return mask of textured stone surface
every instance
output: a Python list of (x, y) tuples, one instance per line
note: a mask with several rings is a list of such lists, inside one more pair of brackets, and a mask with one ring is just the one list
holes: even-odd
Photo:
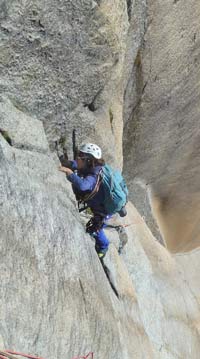
[[(92, 350), (95, 358), (124, 359), (141, 358), (164, 359), (189, 358), (198, 359), (200, 347), (199, 334), (200, 311), (198, 278), (199, 266), (199, 251), (183, 256), (172, 257), (155, 239), (132, 204), (128, 204), (128, 215), (123, 224), (127, 224), (128, 243), (120, 257), (117, 251), (120, 240), (116, 231), (107, 230), (111, 241), (110, 248), (105, 260), (105, 264), (109, 271), (109, 281), (94, 251), (94, 244), (90, 237), (86, 235), (76, 208), (71, 188), (64, 175), (58, 171), (57, 162), (50, 153), (39, 153), (35, 147), (31, 150), (10, 146), (4, 138), (0, 135), (0, 220), (1, 224), (0, 241), (1, 256), (0, 267), (0, 295), (1, 299), (0, 316), (0, 339), (2, 347), (40, 355), (47, 358), (71, 358), (76, 355), (87, 353)], [(40, 138), (44, 136), (43, 131), (36, 120), (33, 124), (33, 131), (37, 131)], [(12, 113), (7, 112), (8, 133), (10, 124), (12, 129)], [(27, 134), (27, 145), (33, 138)]]
[(199, 91), (199, 7), (197, 1), (152, 1), (130, 0), (86, 1), (54, 0), (20, 1), (0, 1), (0, 76), (0, 129), (7, 131), (12, 141), (12, 147), (0, 134), (0, 255), (0, 343), (2, 347), (40, 355), (47, 358), (68, 358), (94, 351), (94, 359), (179, 359), (199, 359), (200, 335), (199, 250), (184, 254), (172, 255), (158, 243), (135, 208), (129, 203), (128, 214), (124, 221), (127, 226), (128, 243), (123, 250), (122, 255), (118, 256), (119, 236), (115, 230), (107, 230), (111, 243), (105, 262), (109, 275), (109, 281), (94, 251), (94, 242), (86, 234), (69, 184), (62, 173), (58, 172), (58, 159), (49, 150), (41, 122), (43, 121), (51, 149), (61, 150), (66, 145), (68, 154), (72, 157), (72, 131), (76, 128), (79, 142), (90, 139), (100, 144), (108, 161), (122, 167), (122, 116), (125, 122), (124, 140), (125, 170), (132, 196), (150, 224), (154, 226), (149, 214), (149, 198), (171, 251), (184, 251), (199, 245), (199, 136), (198, 129), (199, 107), (198, 103)]
[[(128, 13), (129, 15), (129, 28), (127, 38), (127, 48), (123, 72), (124, 84), (123, 118), (125, 127), (123, 144), (124, 162), (125, 164), (124, 171), (130, 190), (130, 198), (137, 206), (140, 213), (145, 219), (148, 225), (154, 234), (158, 238), (160, 242), (163, 242), (160, 233), (159, 229), (152, 215), (148, 196), (145, 184), (139, 179), (133, 179), (132, 172), (134, 172), (132, 161), (130, 157), (135, 155), (132, 150), (132, 139), (131, 134), (134, 130), (130, 124), (135, 108), (139, 102), (142, 89), (142, 85), (139, 81), (139, 77), (142, 75), (139, 67), (140, 57), (140, 51), (143, 46), (144, 36), (148, 26), (147, 15), (147, 6), (146, 1), (135, 0), (137, 1), (129, 1)], [(129, 125), (131, 128), (131, 133), (129, 133), (130, 130)], [(129, 158), (127, 158), (127, 153), (129, 154)]]
[(43, 152), (45, 153), (49, 151), (48, 143), (44, 132), (43, 127), (41, 122), (26, 115), (21, 111), (17, 109), (11, 101), (4, 97), (0, 97), (0, 125), (2, 130), (7, 132), (13, 146), (19, 148), (27, 149), (39, 152)]
[(199, 250), (183, 255), (176, 255), (172, 256), (167, 250), (156, 241), (142, 219), (134, 208), (130, 204), (127, 221), (135, 223), (127, 229), (129, 237), (129, 241), (123, 256), (123, 260), (127, 267), (134, 285), (143, 324), (146, 332), (158, 354), (158, 358), (193, 358), (197, 359), (199, 354), (199, 329), (200, 311), (199, 294), (200, 292), (198, 280), (199, 264)]
[(97, 140), (104, 150), (105, 154), (121, 167), (122, 163), (122, 130), (123, 126), (122, 117), (123, 94), (122, 87), (122, 70), (126, 47), (126, 38), (128, 26), (127, 4), (125, 0), (110, 1), (77, 0), (76, 2), (71, 0), (25, 1), (8, 1), (0, 2), (1, 21), (0, 26), (0, 54), (1, 92), (7, 95), (19, 109), (38, 119), (43, 121), (51, 148), (61, 150), (59, 143), (64, 141), (70, 156), (72, 155), (72, 131), (76, 127), (78, 138), (78, 144), (87, 140)]
[(199, 1), (193, 0), (192, 2), (182, 1), (166, 1), (162, 4), (158, 1), (148, 1), (147, 28), (143, 44), (138, 53), (133, 72), (135, 80), (133, 88), (135, 99), (132, 103), (132, 112), (126, 120), (124, 140), (124, 152), (126, 156), (125, 170), (129, 173), (129, 184), (134, 189), (134, 184), (141, 183), (143, 187), (148, 189), (155, 214), (159, 221), (160, 228), (164, 236), (169, 249), (173, 251), (185, 251), (199, 246), (200, 239), (199, 234), (199, 171), (200, 167), (199, 158), (199, 119), (200, 111), (199, 102), (200, 88), (199, 84), (200, 76), (199, 54), (200, 50), (199, 24), (200, 14)]
[[(65, 176), (58, 171), (57, 166), (50, 154), (43, 154), (33, 150), (20, 149), (10, 146), (1, 135), (0, 144), (0, 213), (1, 231), (0, 235), (1, 255), (0, 271), (1, 275), (1, 308), (0, 312), (1, 326), (1, 338), (5, 348), (10, 348), (27, 352), (38, 353), (48, 358), (61, 357), (71, 357), (80, 353), (95, 352), (95, 359), (104, 357), (115, 358), (131, 358), (135, 352), (141, 359), (145, 349), (153, 353), (150, 342), (141, 325), (133, 286), (126, 270), (122, 270), (119, 286), (119, 292), (124, 300), (119, 300), (111, 288), (94, 249), (94, 245), (90, 237), (86, 235), (77, 212), (69, 183), (65, 180)], [(42, 138), (44, 134), (40, 127), (41, 132), (37, 135)], [(7, 124), (11, 115), (8, 111)], [(129, 308), (125, 305), (129, 301)], [(37, 120), (34, 125), (37, 129)], [(135, 316), (130, 316), (133, 311)], [(29, 138), (27, 134), (27, 143)]]

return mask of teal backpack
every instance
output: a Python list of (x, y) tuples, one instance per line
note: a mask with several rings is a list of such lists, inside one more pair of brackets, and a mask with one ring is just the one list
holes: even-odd
[(124, 179), (122, 175), (119, 170), (114, 170), (108, 165), (104, 165), (100, 174), (101, 178), (101, 185), (103, 185), (104, 191), (105, 196), (103, 204), (107, 213), (113, 214), (121, 211), (121, 210), (126, 204), (128, 200), (128, 189)]
[[(114, 170), (108, 165), (104, 165), (100, 171), (98, 175), (97, 182), (95, 187), (92, 192), (86, 195), (81, 199), (79, 199), (79, 203), (85, 203), (89, 200), (95, 196), (101, 186), (103, 186), (104, 196), (102, 203), (106, 213), (109, 214), (119, 213), (121, 217), (124, 217), (126, 214), (125, 206), (128, 200), (128, 189), (124, 179), (122, 175), (119, 170)], [(82, 208), (79, 207), (79, 212), (81, 212), (89, 206), (85, 206)]]
[(122, 209), (126, 204), (128, 200), (128, 189), (125, 182), (125, 181), (119, 170), (113, 170), (109, 165), (105, 165), (99, 173), (96, 187), (89, 196), (90, 198), (93, 197), (98, 190), (100, 185), (103, 186), (104, 192), (104, 198), (103, 203), (102, 203), (104, 207), (106, 212), (111, 214), (116, 213), (121, 211)]

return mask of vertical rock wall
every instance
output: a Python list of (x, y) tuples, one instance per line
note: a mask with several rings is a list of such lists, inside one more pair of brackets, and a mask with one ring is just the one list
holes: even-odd
[(147, 1), (89, 1), (52, 0), (22, 1), (9, 0), (0, 2), (0, 91), (3, 96), (0, 100), (0, 154), (0, 236), (1, 256), (0, 269), (1, 277), (0, 342), (2, 347), (35, 353), (48, 358), (72, 357), (94, 351), (95, 359), (130, 359), (134, 358), (171, 359), (199, 359), (199, 323), (200, 319), (198, 274), (199, 270), (199, 251), (172, 257), (155, 239), (135, 209), (129, 204), (126, 221), (129, 241), (120, 257), (117, 252), (118, 234), (108, 233), (111, 243), (105, 262), (116, 290), (114, 291), (96, 255), (91, 238), (85, 234), (70, 186), (57, 168), (58, 162), (50, 151), (42, 126), (43, 121), (51, 150), (63, 151), (64, 146), (72, 157), (72, 130), (77, 129), (78, 141), (93, 140), (102, 146), (107, 159), (118, 167), (122, 167), (122, 116), (124, 120), (124, 167), (132, 196), (148, 217), (147, 196), (142, 197), (139, 188), (147, 189), (152, 206), (169, 248), (175, 251), (190, 249), (199, 245), (199, 135), (198, 131), (199, 107), (199, 7), (197, 1)]
[(170, 250), (175, 251), (181, 251), (190, 249), (199, 245), (199, 193), (200, 189), (199, 184), (200, 165), (199, 160), (199, 121), (200, 109), (199, 104), (200, 86), (200, 65), (199, 61), (200, 43), (199, 23), (200, 15), (199, 1), (168, 1), (163, 2), (159, 1), (148, 1), (147, 27), (143, 42), (138, 52), (133, 69), (133, 91), (135, 95), (132, 104), (132, 109), (126, 119), (124, 141), (124, 153), (126, 157), (125, 169), (129, 177), (129, 184), (133, 192), (136, 186), (136, 201), (141, 205), (141, 200), (137, 195), (138, 184), (149, 192), (155, 215), (158, 220), (161, 231)]
[(91, 0), (77, 1), (54, 0), (38, 1), (3, 1), (0, 5), (1, 18), (0, 23), (0, 53), (1, 93), (6, 94), (15, 106), (24, 112), (43, 121), (51, 149), (61, 151), (65, 145), (69, 156), (72, 156), (72, 133), (75, 128), (77, 132), (77, 144), (88, 140), (95, 141), (103, 147), (104, 154), (118, 166), (122, 167), (122, 131), (123, 127), (122, 114), (123, 99), (122, 78), (122, 69), (124, 61), (128, 23), (127, 2), (123, 0), (95, 1)]
[[(1, 299), (0, 316), (0, 341), (2, 348), (8, 348), (49, 358), (70, 358), (94, 351), (94, 359), (129, 359), (136, 358), (165, 359), (188, 358), (199, 359), (199, 323), (200, 317), (198, 276), (199, 268), (198, 251), (188, 256), (171, 257), (167, 250), (157, 243), (143, 220), (132, 205), (128, 204), (127, 228), (128, 242), (120, 257), (117, 250), (118, 235), (107, 229), (111, 244), (104, 262), (110, 274), (108, 279), (95, 252), (93, 241), (85, 232), (75, 205), (74, 198), (69, 184), (62, 173), (58, 172), (57, 161), (50, 152), (40, 121), (26, 116), (9, 102), (1, 99), (0, 125), (6, 130), (7, 137), (0, 135), (0, 218), (1, 223), (0, 242), (1, 253), (0, 270), (0, 295)], [(25, 128), (26, 134), (24, 145), (22, 141)]]
[(58, 171), (58, 161), (50, 153), (41, 122), (26, 116), (5, 99), (1, 99), (0, 116), (0, 128), (4, 127), (4, 135), (0, 134), (0, 221), (1, 225), (0, 238), (1, 259), (0, 264), (0, 341), (1, 347), (38, 355), (48, 358), (70, 358), (93, 351), (96, 359), (109, 358), (131, 358), (135, 355), (141, 359), (146, 352), (154, 359), (154, 350), (151, 342), (145, 332), (141, 321), (133, 284), (125, 267), (119, 259), (117, 251), (113, 246), (114, 253), (119, 262), (117, 273), (117, 295), (113, 290), (105, 274), (94, 248), (94, 243), (90, 236), (86, 234), (76, 207), (70, 184), (66, 180), (65, 175)]

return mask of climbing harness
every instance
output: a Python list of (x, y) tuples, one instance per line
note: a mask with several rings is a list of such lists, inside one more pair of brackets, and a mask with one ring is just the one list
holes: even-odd
[[(12, 359), (16, 359), (18, 358), (13, 355), (17, 355), (30, 359), (44, 359), (44, 358), (22, 353), (9, 350), (5, 350), (5, 351), (0, 350), (0, 358), (3, 359), (7, 359), (5, 358)], [(89, 352), (87, 355), (83, 356), (78, 356), (71, 359), (94, 359), (94, 354), (93, 352)]]
[(93, 215), (95, 216), (91, 218), (86, 225), (86, 232), (92, 234), (90, 233), (97, 232), (102, 228), (104, 221), (105, 217), (104, 217), (100, 215)]

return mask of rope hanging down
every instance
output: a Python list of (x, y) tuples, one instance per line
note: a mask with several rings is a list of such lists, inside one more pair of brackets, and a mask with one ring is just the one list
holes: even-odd
[[(5, 358), (12, 359), (19, 359), (13, 355), (17, 355), (30, 359), (45, 359), (40, 357), (39, 357), (22, 353), (9, 350), (4, 351), (0, 350), (0, 359), (7, 359)], [(94, 354), (92, 351), (85, 356), (80, 356), (72, 358), (73, 359), (94, 359)]]

